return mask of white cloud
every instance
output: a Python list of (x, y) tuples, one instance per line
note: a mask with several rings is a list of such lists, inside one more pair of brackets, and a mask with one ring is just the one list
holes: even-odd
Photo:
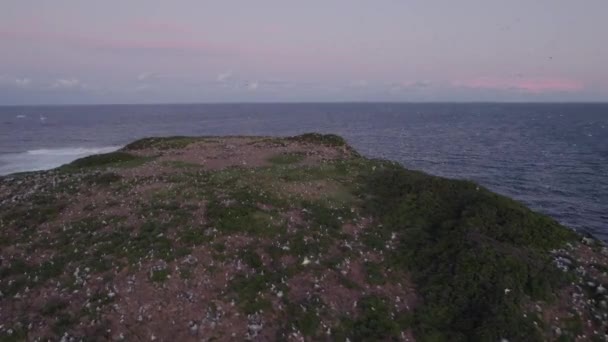
[(416, 90), (423, 90), (434, 85), (429, 81), (405, 81), (391, 84), (389, 88), (389, 93), (393, 93), (392, 94), (404, 92)]
[(29, 87), (32, 83), (31, 79), (27, 78), (15, 78), (3, 75), (0, 75), (0, 84), (8, 86), (15, 86), (19, 88), (25, 88)]
[(139, 74), (137, 78), (139, 81), (143, 81), (151, 79), (159, 78), (159, 76), (157, 73), (149, 72), (144, 72), (140, 74)]
[(82, 88), (85, 86), (77, 79), (72, 78), (70, 79), (59, 79), (54, 82), (52, 86), (52, 88), (61, 89), (67, 89)]
[(233, 75), (232, 71), (228, 71), (223, 73), (218, 74), (216, 80), (221, 83), (223, 83), (229, 81), (233, 76)]
[(353, 88), (364, 88), (368, 86), (368, 82), (365, 80), (357, 80), (350, 83), (349, 86)]
[(246, 85), (247, 90), (254, 91), (258, 89), (260, 85), (259, 82), (255, 81), (251, 82), (247, 82), (249, 83)]
[(31, 80), (27, 78), (23, 78), (21, 79), (17, 79), (15, 80), (15, 84), (20, 88), (24, 88), (28, 87), (31, 83)]

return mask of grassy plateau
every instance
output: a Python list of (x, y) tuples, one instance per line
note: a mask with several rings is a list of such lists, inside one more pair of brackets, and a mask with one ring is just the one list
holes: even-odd
[(86, 157), (53, 170), (0, 177), (0, 341), (49, 340), (144, 340), (415, 341), (608, 341), (608, 248), (595, 239), (577, 233), (511, 199), (469, 181), (446, 179), (407, 169), (396, 163), (362, 157), (339, 136), (310, 133), (293, 137), (173, 137), (140, 139), (115, 152)]

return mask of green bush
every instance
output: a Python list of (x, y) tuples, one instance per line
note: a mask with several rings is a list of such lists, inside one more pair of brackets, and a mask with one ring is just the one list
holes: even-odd
[(172, 137), (152, 137), (140, 139), (133, 142), (125, 146), (122, 150), (130, 151), (148, 149), (158, 149), (162, 150), (177, 149), (185, 148), (190, 144), (199, 140), (203, 138), (196, 137), (180, 136), (174, 136)]
[(123, 178), (122, 177), (116, 173), (108, 172), (109, 173), (93, 174), (85, 177), (84, 180), (87, 183), (95, 185), (108, 185), (119, 181)]
[(353, 323), (352, 330), (354, 341), (375, 341), (386, 340), (390, 338), (394, 338), (398, 335), (399, 327), (391, 313), (389, 306), (384, 299), (376, 296), (369, 296), (360, 300), (357, 305), (358, 308), (361, 312), (359, 316)]
[(455, 341), (471, 340), (496, 341), (505, 338), (512, 340), (540, 340), (537, 331), (529, 319), (524, 318), (521, 308), (522, 300), (527, 296), (537, 299), (545, 299), (551, 296), (552, 290), (561, 285), (563, 275), (554, 268), (548, 251), (574, 238), (575, 234), (547, 217), (533, 212), (515, 201), (493, 193), (471, 182), (445, 179), (406, 169), (391, 163), (383, 163), (365, 178), (366, 209), (382, 220), (384, 232), (399, 232), (399, 247), (388, 259), (398, 267), (406, 267), (411, 271), (424, 303), (416, 312), (414, 319), (416, 333), (420, 340)]
[(112, 152), (109, 153), (93, 155), (78, 159), (64, 166), (64, 168), (73, 169), (106, 166), (128, 162), (131, 162), (142, 158), (125, 152)]
[(278, 165), (285, 165), (298, 163), (302, 161), (305, 157), (305, 154), (301, 153), (282, 153), (284, 154), (279, 154), (272, 157), (268, 160), (270, 163)]
[(288, 138), (286, 139), (288, 140), (318, 144), (329, 146), (346, 146), (347, 144), (345, 140), (341, 137), (337, 135), (331, 134), (308, 133)]

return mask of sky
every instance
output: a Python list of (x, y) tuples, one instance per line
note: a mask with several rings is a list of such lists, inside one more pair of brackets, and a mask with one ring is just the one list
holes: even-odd
[(398, 102), (471, 101), (608, 101), (608, 0), (458, 0), (317, 0), (297, 1), (275, 0), (208, 0), (115, 0), (93, 1), (69, 0), (2, 0), (0, 7), (0, 105), (147, 103), (392, 101)]

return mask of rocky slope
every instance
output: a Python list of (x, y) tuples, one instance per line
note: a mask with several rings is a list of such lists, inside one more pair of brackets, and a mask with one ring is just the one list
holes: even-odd
[(362, 158), (338, 136), (310, 134), (287, 138), (249, 137), (153, 138), (136, 141), (118, 152), (84, 158), (55, 170), (0, 177), (0, 341), (39, 340), (350, 340), (461, 341), (606, 340), (607, 320), (608, 250), (596, 240), (581, 236), (507, 198), (495, 194), (471, 182), (444, 179), (409, 170), (390, 162)]

